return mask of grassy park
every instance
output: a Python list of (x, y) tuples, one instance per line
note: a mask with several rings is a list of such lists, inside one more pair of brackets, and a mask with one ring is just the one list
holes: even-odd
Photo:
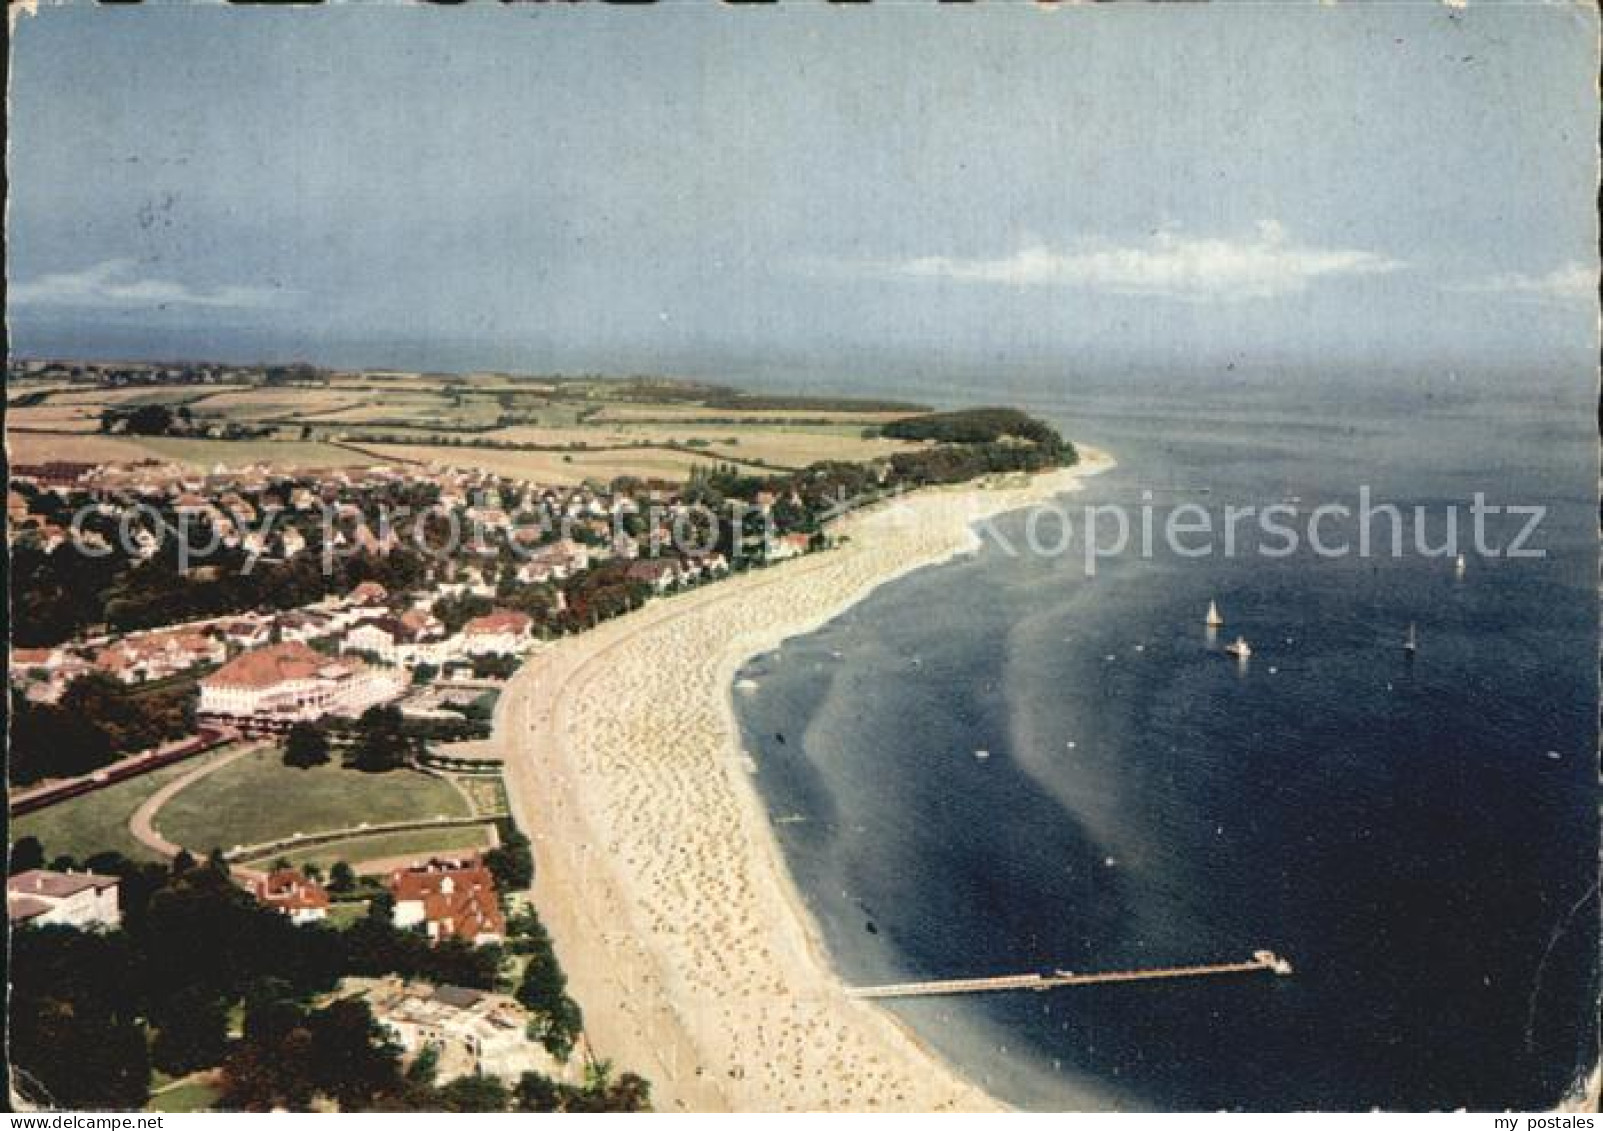
[(255, 844), (299, 833), (309, 834), (363, 825), (471, 815), (463, 797), (449, 782), (411, 769), (373, 775), (345, 768), (334, 762), (307, 770), (284, 767), (278, 748), (268, 748), (239, 760), (183, 790), (156, 814), (154, 824), (166, 837), (199, 853), (213, 848)]
[(230, 750), (225, 747), (12, 820), (10, 835), (13, 841), (30, 835), (42, 842), (48, 860), (64, 854), (81, 861), (101, 851), (116, 851), (132, 859), (151, 860), (158, 858), (134, 839), (128, 829), (129, 818), (142, 803), (168, 783), (198, 767), (225, 756)]

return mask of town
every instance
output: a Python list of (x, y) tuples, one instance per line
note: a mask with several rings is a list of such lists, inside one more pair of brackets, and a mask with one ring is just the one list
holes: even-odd
[[(534, 870), (529, 836), (509, 807), (494, 726), (501, 691), (519, 667), (566, 638), (656, 600), (833, 547), (832, 520), (915, 488), (1072, 463), (1074, 449), (1020, 413), (980, 410), (901, 417), (902, 448), (874, 461), (818, 460), (797, 471), (764, 471), (709, 458), (681, 480), (625, 475), (554, 484), (453, 463), (402, 461), (323, 469), (263, 458), (208, 466), (158, 459), (13, 462), (6, 500), (13, 583), (20, 604), (11, 656), (13, 850), (7, 909), (25, 944), (67, 928), (97, 940), (133, 932), (138, 952), (154, 963), (168, 903), (203, 906), (213, 931), (238, 922), (294, 940), (239, 967), (295, 985), (292, 994), (258, 1006), (310, 1031), (341, 1025), (368, 1032), (367, 1046), (396, 1050), (358, 1090), (317, 1079), (314, 1067), (286, 1068), (286, 1051), (253, 1041), (252, 990), (224, 972), (177, 1017), (171, 1002), (68, 999), (94, 1024), (155, 1031), (148, 1053), (106, 1044), (121, 1102), (165, 1108), (302, 1106), (319, 1093), (341, 1106), (551, 1110), (629, 1109), (650, 1104), (647, 1081), (596, 1058), (528, 891)], [(194, 366), (133, 370), (69, 366), (56, 375), (100, 389), (238, 381), (237, 373)], [(22, 1031), (71, 1064), (88, 1030)], [(52, 1097), (84, 1087), (66, 1074), (41, 1073), (36, 1086)], [(63, 991), (27, 977), (18, 983), (47, 1012)], [(237, 436), (223, 451), (274, 451)]]

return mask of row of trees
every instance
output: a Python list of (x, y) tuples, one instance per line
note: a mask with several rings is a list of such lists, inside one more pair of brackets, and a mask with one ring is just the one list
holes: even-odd
[(10, 693), (11, 727), (9, 774), (12, 784), (29, 784), (46, 778), (75, 776), (93, 771), (117, 759), (194, 732), (194, 696), (188, 686), (146, 690), (128, 686), (103, 673), (91, 672), (71, 682), (57, 704), (31, 702), (15, 687)]

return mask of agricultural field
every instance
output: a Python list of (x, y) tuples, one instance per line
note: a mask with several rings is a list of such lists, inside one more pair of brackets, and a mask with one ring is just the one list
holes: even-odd
[(69, 391), (52, 392), (45, 403), (55, 405), (78, 405), (99, 408), (113, 405), (121, 407), (155, 403), (178, 404), (189, 403), (233, 390), (246, 389), (247, 386), (174, 384), (170, 385), (145, 385), (123, 388), (102, 388), (74, 386)]
[(96, 432), (100, 425), (100, 410), (97, 406), (51, 403), (19, 407), (7, 407), (8, 428), (43, 429), (54, 431), (77, 432)]
[(886, 423), (913, 414), (905, 411), (856, 411), (822, 409), (800, 406), (793, 408), (751, 408), (678, 402), (668, 403), (631, 403), (607, 404), (589, 419), (598, 424), (635, 423), (723, 423), (735, 422), (764, 423), (853, 424), (864, 426)]
[(14, 463), (39, 463), (54, 460), (91, 463), (136, 462), (159, 457), (152, 450), (133, 440), (93, 433), (65, 432), (25, 432), (8, 429), (6, 437), (8, 457)]
[[(478, 468), (512, 479), (556, 485), (576, 485), (588, 480), (608, 481), (621, 476), (686, 481), (694, 468), (725, 461), (712, 454), (693, 454), (646, 448), (635, 448), (604, 451), (525, 451), (456, 446), (361, 444), (362, 450), (373, 454), (380, 461), (409, 462), (471, 469)], [(765, 469), (748, 467), (753, 474), (760, 474)]]
[(314, 441), (270, 440), (231, 441), (169, 437), (141, 437), (136, 442), (148, 458), (164, 459), (207, 469), (218, 464), (234, 468), (263, 462), (277, 466), (313, 469), (364, 465), (370, 463), (361, 454), (333, 445)]
[(637, 442), (690, 444), (720, 459), (732, 461), (752, 461), (779, 468), (798, 468), (823, 460), (865, 461), (916, 449), (924, 445), (876, 436), (863, 436), (863, 429), (837, 426), (810, 427), (800, 426), (758, 426), (737, 424), (701, 427), (633, 426), (625, 433)]
[[(500, 374), (443, 375), (368, 372), (330, 375), (325, 384), (167, 384), (101, 388), (40, 382), (24, 405), (11, 409), (11, 459), (24, 463), (53, 459), (99, 463), (161, 458), (199, 467), (261, 463), (307, 469), (354, 466), (377, 460), (486, 469), (515, 478), (558, 485), (625, 476), (683, 481), (697, 466), (730, 461), (754, 473), (798, 468), (820, 460), (858, 461), (883, 457), (916, 446), (877, 435), (878, 426), (908, 414), (894, 405), (823, 398), (747, 397), (713, 386), (646, 378), (517, 379)], [(251, 440), (108, 436), (97, 431), (102, 410), (156, 403), (186, 407), (197, 423), (270, 430)], [(547, 449), (507, 451), (481, 444)]]
[(218, 846), (228, 850), (301, 833), (310, 834), (373, 824), (471, 815), (465, 800), (447, 780), (404, 769), (382, 774), (367, 774), (332, 763), (304, 770), (284, 766), (278, 748), (269, 746), (195, 782), (174, 796), (154, 815), (153, 824), (165, 837), (199, 854)]
[(335, 410), (362, 403), (362, 395), (359, 391), (341, 392), (321, 389), (264, 387), (237, 389), (216, 393), (191, 404), (191, 409), (197, 416), (218, 417), (243, 423), (286, 417), (297, 417)]
[(83, 387), (71, 383), (56, 381), (25, 381), (8, 382), (6, 390), (6, 403), (10, 405), (25, 399), (40, 397), (48, 397), (58, 393), (74, 390)]
[(101, 851), (116, 851), (131, 859), (154, 860), (159, 858), (135, 839), (128, 830), (128, 821), (137, 808), (166, 784), (231, 752), (225, 747), (11, 820), (11, 839), (34, 836), (43, 844), (47, 860), (65, 853), (81, 861)]

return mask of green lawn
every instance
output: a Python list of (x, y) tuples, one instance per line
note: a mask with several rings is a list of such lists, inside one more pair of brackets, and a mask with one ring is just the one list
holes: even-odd
[[(487, 828), (465, 826), (435, 830), (415, 830), (344, 839), (306, 849), (279, 854), (296, 866), (312, 863), (327, 872), (334, 862), (342, 860), (354, 866), (365, 861), (429, 853), (444, 854), (487, 847), (490, 842)], [(273, 862), (273, 858), (256, 862), (259, 866)]]
[(470, 815), (462, 796), (445, 780), (407, 769), (372, 775), (340, 767), (337, 761), (305, 771), (283, 766), (279, 749), (270, 747), (245, 757), (177, 794), (156, 815), (154, 824), (167, 838), (199, 854), (218, 846), (226, 850), (300, 833), (310, 834), (361, 825)]
[(207, 762), (223, 756), (230, 748), (224, 747), (37, 812), (13, 819), (10, 834), (13, 841), (26, 836), (37, 837), (43, 844), (47, 860), (61, 854), (70, 855), (81, 861), (99, 852), (113, 850), (133, 859), (156, 860), (156, 856), (133, 839), (127, 828), (128, 819), (141, 804), (164, 785)]
[(147, 1106), (148, 1110), (166, 1112), (195, 1112), (208, 1110), (217, 1100), (222, 1091), (214, 1084), (201, 1080), (189, 1080), (152, 1096)]
[(333, 926), (342, 929), (360, 920), (366, 916), (368, 908), (368, 901), (351, 901), (349, 902), (336, 902), (330, 908), (328, 914), (328, 922)]

